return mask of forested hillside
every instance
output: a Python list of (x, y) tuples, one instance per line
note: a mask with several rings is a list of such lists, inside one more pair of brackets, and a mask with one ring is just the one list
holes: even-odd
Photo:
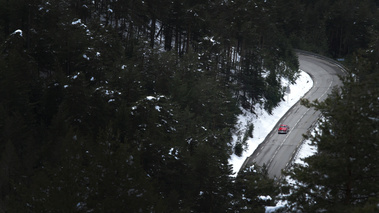
[[(255, 3), (250, 1), (229, 2), (219, 1), (71, 1), (67, 0), (37, 1), (16, 1), (1, 1), (0, 19), (1, 27), (1, 56), (0, 60), (1, 80), (1, 179), (1, 206), (3, 211), (33, 212), (54, 211), (70, 212), (77, 211), (86, 211), (169, 212), (191, 211), (202, 212), (214, 212), (231, 211), (250, 205), (262, 208), (262, 203), (253, 203), (258, 198), (242, 195), (243, 188), (234, 186), (228, 159), (233, 150), (230, 137), (241, 103), (249, 110), (252, 104), (260, 100), (267, 110), (273, 109), (281, 99), (283, 91), (280, 81), (282, 77), (295, 80), (298, 65), (294, 54), (284, 36), (276, 26), (276, 17), (270, 16), (275, 7), (264, 2)], [(238, 203), (242, 198), (251, 200), (244, 205)]]
[(305, 159), (306, 165), (296, 165), (287, 174), (295, 181), (282, 185), (290, 195), (286, 198), (289, 202), (288, 212), (298, 211), (305, 212), (317, 212), (321, 211), (334, 212), (379, 212), (379, 202), (379, 154), (379, 92), (378, 41), (376, 36), (370, 46), (370, 51), (358, 51), (354, 65), (354, 70), (343, 78), (343, 86), (335, 89), (324, 102), (303, 100), (303, 104), (309, 107), (314, 107), (322, 113), (323, 117), (320, 121), (318, 130), (309, 138), (317, 150), (316, 154)]
[[(366, 7), (366, 13), (353, 18), (355, 13), (347, 16), (357, 31), (348, 36), (356, 36), (353, 42), (343, 41), (337, 51), (330, 52), (331, 55), (345, 56), (347, 58), (345, 64), (348, 68), (346, 76), (341, 77), (344, 85), (335, 89), (324, 102), (302, 100), (302, 104), (308, 107), (314, 107), (322, 113), (322, 118), (319, 122), (319, 126), (313, 135), (307, 136), (317, 151), (315, 155), (305, 158), (305, 165), (296, 165), (286, 173), (292, 179), (288, 183), (282, 184), (282, 188), (287, 196), (288, 205), (281, 211), (288, 212), (355, 212), (373, 213), (379, 211), (379, 154), (379, 70), (378, 61), (379, 57), (378, 22), (378, 13), (368, 13), (368, 5), (374, 8), (374, 4), (366, 4), (356, 8), (356, 11)], [(366, 29), (367, 33), (358, 30), (358, 28)], [(359, 17), (366, 16), (363, 22)], [(350, 27), (345, 25), (341, 29)], [(345, 42), (350, 45), (345, 46)], [(333, 49), (333, 44), (329, 47)]]
[[(293, 47), (314, 51), (335, 57), (351, 57), (360, 48), (372, 50), (377, 54), (378, 49), (371, 49), (377, 25), (377, 1), (333, 1), (329, 0), (307, 1), (267, 0), (204, 1), (184, 0), (180, 1), (156, 0), (0, 0), (0, 212), (241, 212), (245, 211), (262, 212), (265, 205), (273, 204), (274, 200), (260, 199), (260, 195), (275, 197), (279, 191), (274, 181), (269, 179), (264, 168), (247, 169), (236, 178), (232, 177), (228, 159), (235, 149), (230, 142), (236, 118), (241, 107), (254, 112), (253, 104), (260, 103), (269, 113), (282, 100), (284, 89), (280, 81), (284, 78), (294, 82), (298, 74), (298, 63)], [(377, 73), (377, 66), (372, 62), (370, 72)], [(378, 59), (371, 55), (366, 60), (373, 61)]]

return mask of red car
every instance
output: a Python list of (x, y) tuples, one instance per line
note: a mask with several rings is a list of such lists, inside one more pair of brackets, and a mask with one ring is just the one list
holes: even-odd
[(282, 124), (282, 126), (281, 124), (278, 130), (278, 132), (279, 134), (284, 133), (282, 134), (287, 134), (290, 128), (288, 125), (286, 125)]

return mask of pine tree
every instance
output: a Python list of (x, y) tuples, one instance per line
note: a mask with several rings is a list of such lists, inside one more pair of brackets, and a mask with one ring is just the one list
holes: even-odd
[(296, 166), (291, 172), (291, 177), (298, 182), (292, 187), (293, 193), (289, 196), (294, 209), (301, 209), (304, 211), (313, 211), (326, 210), (336, 212), (346, 212), (352, 207), (363, 206), (369, 198), (377, 197), (378, 187), (376, 183), (378, 180), (378, 138), (377, 130), (379, 125), (378, 120), (378, 108), (379, 104), (377, 98), (378, 91), (377, 87), (367, 86), (365, 82), (358, 82), (352, 77), (348, 77), (344, 79), (344, 86), (339, 89), (334, 89), (331, 95), (322, 103), (315, 102), (312, 106), (321, 111), (324, 119), (319, 122), (320, 130), (315, 135), (310, 137), (311, 141), (317, 146), (318, 154), (305, 159), (305, 162), (310, 166)]
[(256, 165), (252, 165), (252, 166), (241, 171), (239, 173), (235, 180), (234, 186), (235, 188), (232, 204), (234, 211), (241, 212), (264, 212), (265, 206), (273, 205), (274, 200), (276, 195), (277, 195), (278, 189), (273, 179), (268, 178), (267, 168)]

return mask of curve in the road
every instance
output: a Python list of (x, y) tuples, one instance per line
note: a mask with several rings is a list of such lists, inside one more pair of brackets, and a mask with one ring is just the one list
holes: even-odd
[[(270, 178), (278, 178), (281, 176), (282, 170), (287, 168), (298, 148), (303, 141), (303, 134), (305, 134), (311, 129), (318, 119), (320, 115), (320, 113), (311, 108), (307, 108), (301, 105), (298, 101), (280, 120), (276, 126), (259, 146), (251, 156), (247, 158), (241, 168), (242, 169), (255, 163), (261, 166), (266, 165)], [(323, 101), (335, 86), (340, 86), (341, 82), (338, 75), (344, 75), (344, 69), (339, 63), (327, 58), (306, 52), (298, 52), (298, 54), (300, 69), (308, 73), (312, 78), (313, 82), (313, 86), (304, 97), (312, 101), (316, 99), (320, 101)], [(282, 123), (290, 126), (291, 128), (287, 134), (278, 134), (277, 130), (277, 126)]]

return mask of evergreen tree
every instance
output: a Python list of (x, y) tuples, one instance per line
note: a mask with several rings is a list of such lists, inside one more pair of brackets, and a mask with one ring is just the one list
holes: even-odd
[(241, 212), (265, 212), (265, 206), (273, 205), (275, 196), (277, 195), (278, 189), (273, 179), (268, 178), (267, 168), (254, 165), (250, 167), (245, 169), (239, 173), (235, 180), (235, 191), (232, 203), (233, 205), (234, 211)]
[(44, 137), (43, 132), (46, 127), (44, 122), (40, 117), (43, 112), (40, 110), (40, 95), (42, 92), (42, 86), (37, 73), (37, 69), (35, 62), (24, 48), (26, 41), (21, 30), (13, 32), (2, 44), (0, 50), (0, 96), (2, 97), (0, 101), (0, 116), (2, 120), (0, 122), (0, 147), (2, 147), (1, 158), (1, 164), (4, 171), (1, 184), (1, 197), (2, 203), (12, 192), (12, 183), (19, 184), (18, 180), (23, 179), (33, 173), (34, 166), (40, 155), (41, 141)]
[(319, 153), (304, 160), (310, 166), (296, 166), (291, 172), (291, 177), (297, 181), (290, 196), (290, 200), (294, 209), (300, 209), (304, 211), (317, 211), (324, 210), (336, 212), (346, 212), (353, 207), (361, 207), (371, 198), (377, 197), (378, 187), (376, 183), (378, 182), (378, 158), (377, 154), (378, 150), (378, 136), (377, 132), (378, 126), (378, 90), (376, 86), (367, 86), (365, 82), (357, 82), (351, 77), (344, 78), (344, 86), (339, 89), (334, 89), (332, 93), (324, 102), (320, 103), (316, 101), (312, 105), (322, 112), (324, 118), (320, 123), (320, 131), (310, 138), (317, 147)]

